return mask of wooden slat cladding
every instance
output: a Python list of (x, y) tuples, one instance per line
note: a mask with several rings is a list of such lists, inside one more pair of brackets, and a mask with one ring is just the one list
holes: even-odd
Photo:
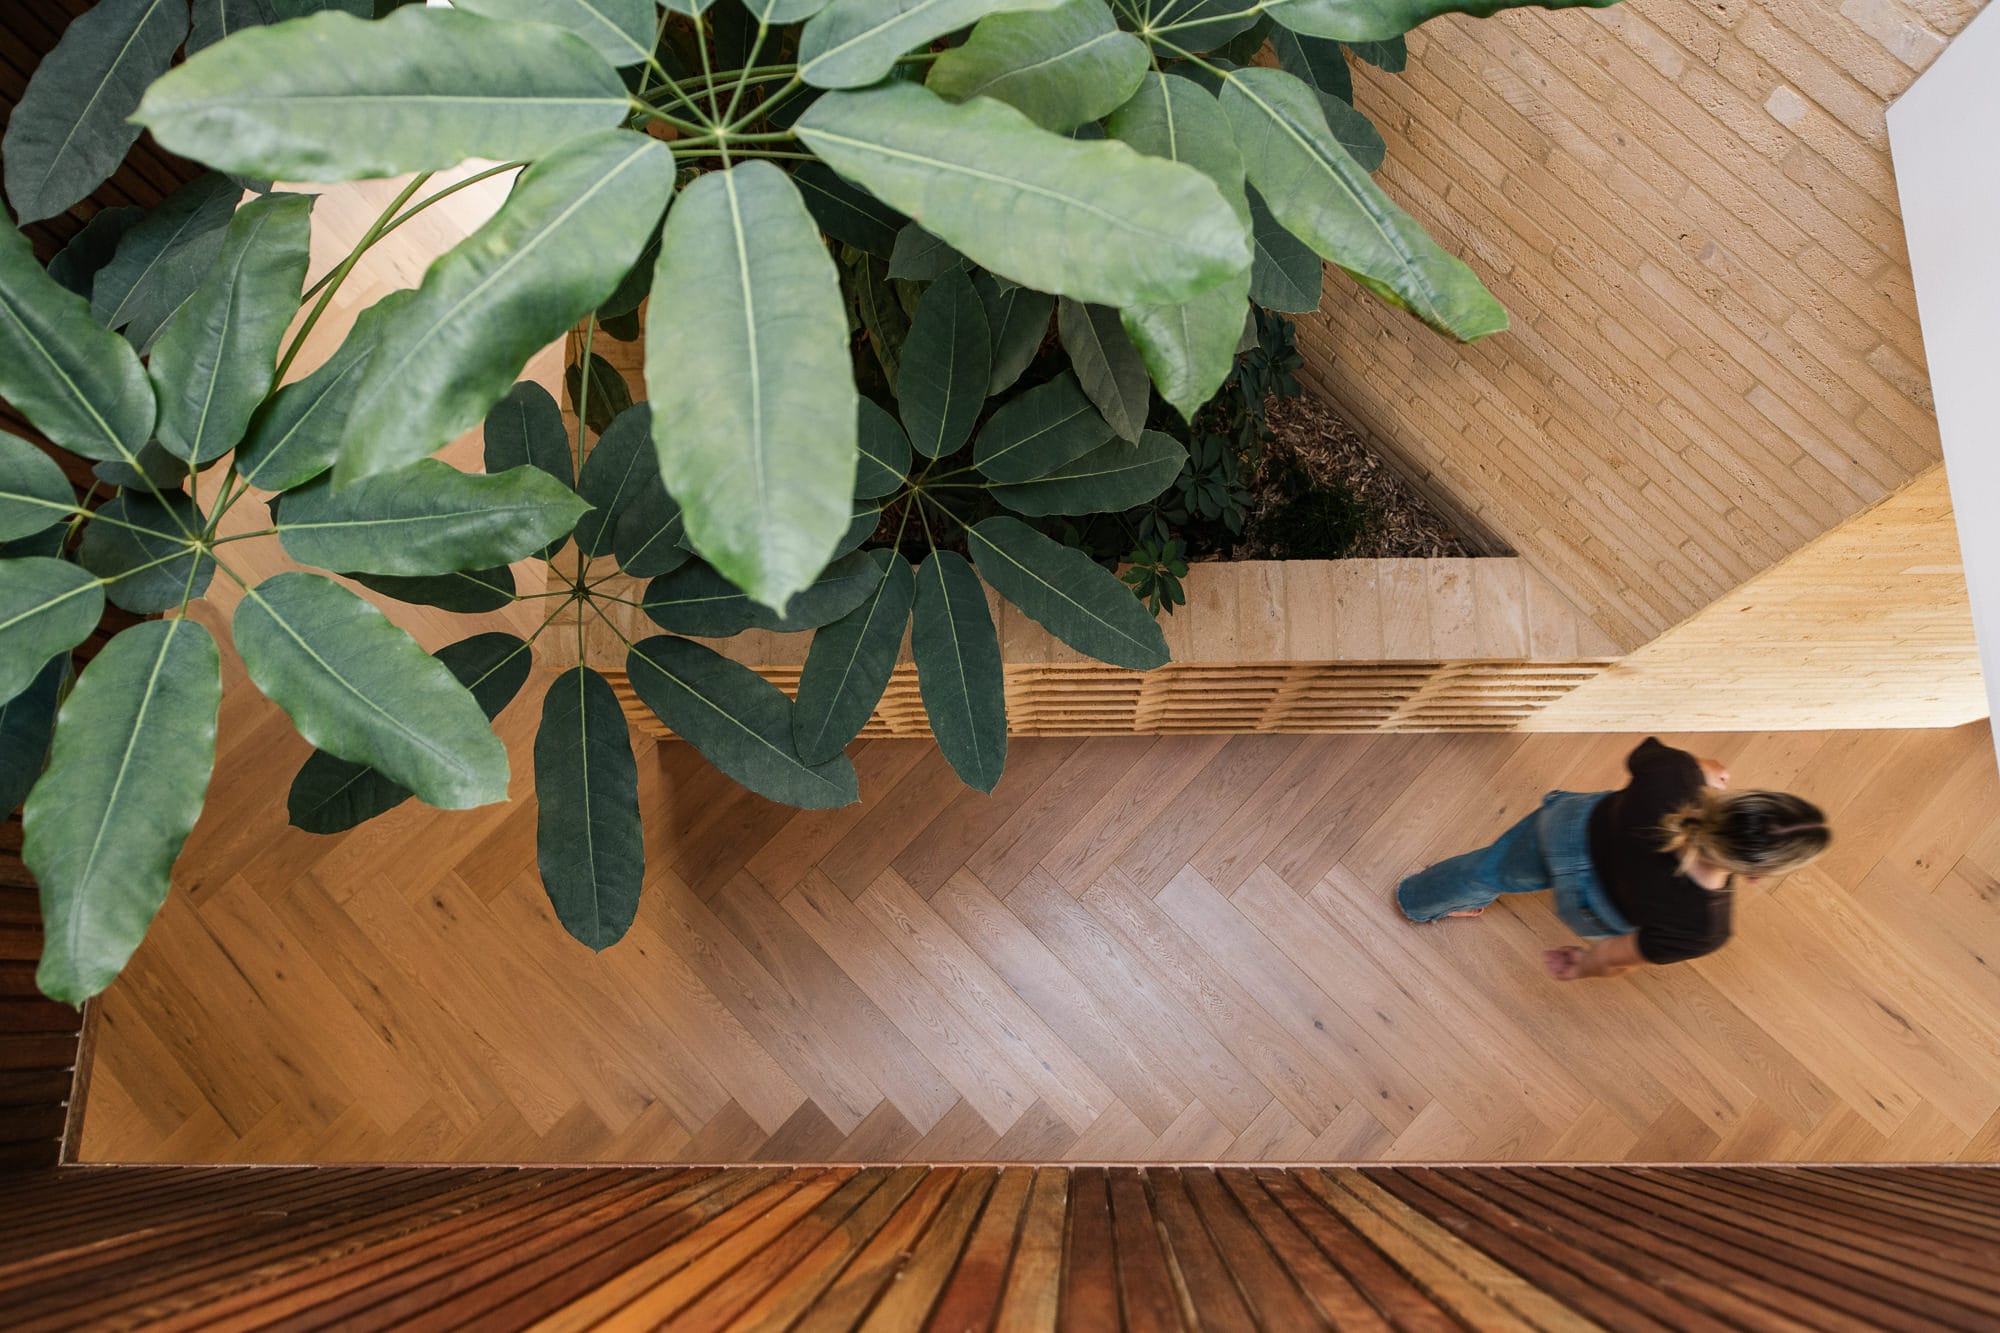
[(17, 813), (0, 817), (0, 1170), (54, 1165), (60, 1158), (81, 1034), (82, 1016), (77, 1010), (40, 996), (34, 976), (41, 950), (42, 932), (37, 890), (20, 857), (22, 827)]
[(667, 1326), (677, 1329), (1114, 1329), (1635, 1330), (1992, 1328), (1999, 1320), (2000, 1177), (1980, 1168), (905, 1168), (67, 1168), (11, 1178), (0, 1230), (0, 1303), (11, 1327), (542, 1329)]

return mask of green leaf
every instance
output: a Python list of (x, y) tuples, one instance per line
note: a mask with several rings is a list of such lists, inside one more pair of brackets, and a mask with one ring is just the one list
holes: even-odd
[(461, 614), (476, 614), (499, 610), (515, 600), (515, 582), (510, 567), (501, 565), (492, 568), (460, 571), (428, 576), (398, 576), (348, 572), (346, 576), (370, 590), (399, 601), (437, 607)]
[(1403, 36), (1399, 35), (1380, 41), (1363, 41), (1346, 43), (1356, 56), (1376, 67), (1390, 73), (1401, 72), (1407, 65), (1407, 46)]
[[(289, 822), (302, 830), (320, 835), (346, 831), (395, 807), (411, 797), (411, 791), (371, 768), (315, 749), (295, 775), (288, 794)], [(520, 691), (530, 672), (531, 660), (528, 642), (510, 634), (489, 631), (442, 648), (434, 655), (470, 693), (489, 721), (494, 720)]]
[(418, 291), (386, 321), (348, 418), (335, 471), (336, 485), (397, 469), (433, 452), (476, 425), (513, 384), (529, 358), (586, 316), (612, 291), (650, 237), (673, 185), (673, 156), (661, 141), (621, 131), (606, 131), (575, 140), (524, 171), (496, 216), (430, 266)]
[(782, 616), (755, 602), (712, 568), (696, 561), (648, 583), (641, 606), (647, 616), (668, 632), (720, 639), (751, 629), (779, 632), (795, 632), (819, 627), (848, 614), (868, 593), (878, 575), (866, 553), (857, 552), (837, 559), (816, 582), (792, 597)]
[(105, 581), (105, 594), (114, 605), (138, 615), (164, 612), (204, 593), (212, 578), (216, 562), (208, 552), (197, 553), (188, 546), (190, 534), (199, 534), (207, 522), (194, 500), (181, 490), (162, 491), (159, 497), (129, 489), (102, 505), (86, 528), (77, 554), (80, 565)]
[(975, 525), (968, 533), (968, 548), (981, 576), (1012, 604), (1071, 647), (1103, 662), (1144, 671), (1165, 664), (1170, 658), (1162, 632), (1150, 614), (1119, 579), (1080, 550), (1065, 546), (1012, 517), (994, 516)]
[(277, 22), (281, 17), (276, 11), (271, 0), (193, 0), (193, 25), (187, 41), (186, 54), (191, 55), (243, 29)]
[(336, 459), (345, 417), (388, 316), (414, 294), (408, 290), (394, 292), (362, 311), (335, 353), (308, 376), (280, 387), (256, 412), (234, 458), (241, 480), (268, 493), (288, 491), (330, 470)]
[(289, 714), (304, 739), (338, 756), (374, 767), (440, 809), (468, 808), (506, 799), (508, 756), (472, 697), (443, 666), (369, 603), (321, 576), (288, 571), (246, 591), (233, 619), (234, 640), (253, 683)]
[(181, 618), (139, 624), (114, 637), (85, 670), (59, 714), (49, 766), (25, 805), (23, 858), (40, 885), (45, 940), (36, 983), (50, 997), (76, 1005), (110, 985), (137, 947), (169, 890), (171, 868), (200, 812), (213, 767), (221, 686), (219, 653), (207, 630), (192, 620)]
[(1341, 44), (1324, 39), (1301, 35), (1283, 27), (1274, 27), (1270, 35), (1270, 41), (1281, 68), (1313, 87), (1322, 94), (1351, 104), (1353, 100), (1352, 77)]
[(127, 337), (143, 354), (211, 268), (221, 249), (243, 187), (220, 173), (206, 172), (175, 191), (122, 238), (111, 261), (96, 275), (90, 295), (92, 315), (108, 327), (125, 330)]
[(217, 262), (162, 333), (148, 365), (159, 406), (158, 440), (173, 455), (198, 464), (221, 457), (237, 444), (272, 385), (279, 348), (299, 302), (308, 263), (312, 196), (274, 193), (247, 203), (234, 214)]
[(896, 286), (887, 279), (885, 266), (868, 259), (857, 275), (852, 291), (854, 311), (867, 335), (867, 344), (881, 368), (892, 396), (895, 391), (903, 345), (909, 332), (909, 317), (900, 300)]
[(0, 700), (11, 699), (29, 686), (49, 658), (72, 648), (90, 634), (102, 613), (104, 596), (98, 581), (78, 565), (50, 557), (34, 556), (0, 561)]
[(1149, 29), (1162, 32), (1175, 46), (1192, 51), (1216, 51), (1258, 22), (1258, 10), (1237, 0), (1163, 0), (1160, 4), (1149, 6)]
[(656, 231), (608, 298), (599, 306), (596, 313), (600, 322), (636, 313), (650, 293), (653, 272), (657, 259), (659, 239)]
[(593, 351), (582, 364), (571, 364), (564, 369), (564, 383), (571, 411), (581, 413), (589, 431), (602, 435), (614, 420), (633, 405), (630, 386), (620, 372), (605, 358)]
[(1044, 128), (1060, 134), (1107, 115), (1135, 92), (1151, 61), (1145, 44), (1118, 28), (1104, 0), (1067, 0), (1052, 10), (998, 13), (981, 20), (964, 43), (948, 50), (933, 63), (925, 82), (931, 90), (954, 102), (985, 95), (1014, 106)]
[(653, 0), (457, 0), (452, 7), (498, 20), (546, 23), (574, 32), (615, 67), (644, 63), (652, 54), (657, 13)]
[[(1122, 325), (1163, 397), (1188, 420), (1213, 397), (1234, 368), (1236, 346), (1244, 327), (1252, 267), (1248, 265), (1216, 286), (1181, 304), (1129, 306), (1120, 312)], [(1142, 152), (1192, 165), (1211, 178), (1247, 226), (1249, 219), (1242, 162), (1225, 116), (1213, 97), (1196, 83), (1163, 73), (1152, 78), (1106, 122), (1107, 132)]]
[(585, 456), (578, 480), (578, 494), (590, 508), (575, 525), (575, 538), (581, 554), (594, 557), (615, 550), (616, 526), (629, 507), (641, 500), (650, 484), (658, 481), (657, 462), (652, 445), (652, 404), (641, 402), (619, 413)]
[[(622, 572), (633, 577), (649, 578), (665, 574), (684, 565), (693, 553), (682, 543), (684, 524), (681, 509), (654, 472), (649, 472), (638, 495), (622, 508), (613, 526), (612, 549)], [(648, 464), (652, 463), (649, 441), (646, 451)]]
[(832, 0), (804, 25), (799, 38), (800, 77), (813, 86), (823, 88), (853, 88), (875, 83), (890, 72), (901, 55), (1002, 9), (1051, 9), (1062, 0)]
[(827, 235), (886, 261), (892, 259), (900, 232), (909, 220), (863, 190), (846, 182), (818, 161), (802, 164), (792, 177), (815, 220)]
[(668, 215), (654, 287), (675, 297), (651, 307), (645, 353), (660, 478), (682, 506), (688, 543), (755, 600), (776, 608), (818, 576), (847, 521), (856, 467), (857, 394), (853, 383), (847, 318), (836, 269), (802, 200), (784, 173), (766, 161), (701, 175), (679, 198)]
[(892, 82), (878, 89), (822, 96), (798, 121), (797, 133), (818, 156), (979, 263), (1026, 287), (1112, 305), (1184, 300), (1243, 267), (1250, 259), (1246, 231), (1210, 180), (1187, 167), (1147, 158), (1114, 141), (1083, 142), (1052, 135), (1012, 108), (984, 97), (955, 105), (916, 85)]
[(153, 393), (133, 347), (92, 319), (86, 302), (50, 278), (35, 261), (29, 242), (12, 226), (0, 227), (0, 394), (47, 438), (62, 448), (91, 459), (132, 461), (151, 434), (154, 418)]
[(1554, 10), (1578, 7), (1604, 8), (1617, 0), (1272, 0), (1263, 7), (1279, 24), (1303, 34), (1333, 39), (1352, 45), (1391, 40), (1439, 15), (1456, 12), (1484, 18), (1506, 9), (1533, 7)]
[(1004, 673), (997, 635), (983, 588), (971, 565), (954, 551), (933, 551), (916, 572), (911, 639), (920, 691), (938, 747), (965, 784), (990, 793), (1004, 769), (1007, 741)]
[(899, 491), (906, 481), (912, 464), (912, 448), (905, 430), (890, 413), (870, 399), (863, 397), (858, 400), (858, 435), (859, 463), (854, 492), (856, 499), (876, 499)]
[(149, 441), (129, 463), (121, 460), (106, 460), (95, 463), (91, 470), (94, 477), (110, 486), (145, 491), (177, 489), (186, 481), (190, 469), (187, 463), (168, 452), (155, 441)]
[(1116, 434), (1127, 440), (1137, 440), (1146, 423), (1151, 403), (1151, 386), (1143, 358), (1123, 328), (1118, 311), (1064, 299), (1058, 305), (1057, 323), (1060, 340), (1072, 363), (1079, 383)]
[(125, 234), (148, 216), (147, 210), (136, 206), (116, 206), (99, 209), (51, 260), (47, 272), (67, 290), (88, 299), (96, 276), (113, 258)]
[(832, 560), (837, 563), (840, 559), (855, 551), (872, 537), (881, 525), (881, 506), (866, 500), (856, 500), (853, 504), (849, 525), (832, 553)]
[(1005, 284), (983, 269), (974, 274), (973, 280), (985, 306), (993, 345), (993, 366), (986, 390), (989, 398), (1012, 386), (1035, 358), (1045, 338), (1056, 301), (1053, 296), (1016, 285)]
[(23, 691), (0, 704), (0, 809), (11, 812), (20, 806), (41, 774), (55, 724), (60, 693), (70, 665), (69, 653), (53, 655)]
[(1320, 307), (1325, 264), (1316, 252), (1277, 222), (1254, 189), (1247, 191), (1253, 224), (1254, 254), (1250, 291), (1251, 300), (1268, 310), (1290, 313), (1311, 313)]
[(1087, 454), (1115, 437), (1115, 432), (1083, 391), (1073, 374), (1066, 372), (1052, 381), (1014, 397), (995, 412), (975, 441), (974, 464), (991, 481), (1006, 483), (1029, 481)]
[(1187, 460), (1186, 448), (1171, 436), (1148, 429), (1137, 443), (1114, 440), (1034, 481), (991, 487), (993, 497), (1014, 511), (1032, 516), (1070, 515), (1120, 511), (1149, 502), (1171, 487)]
[(636, 311), (614, 316), (604, 315), (601, 308), (596, 316), (598, 329), (618, 341), (635, 342), (643, 336), (643, 324)]
[(889, 261), (888, 278), (927, 282), (964, 267), (965, 258), (945, 242), (912, 221), (903, 226), (897, 234)]
[(7, 196), (23, 224), (55, 216), (89, 195), (116, 170), (141, 131), (128, 120), (148, 84), (163, 73), (188, 32), (188, 8), (181, 0), (101, 0), (68, 24), (55, 48), (42, 58), (11, 114), (1, 150)]
[(796, 22), (810, 17), (826, 7), (827, 0), (745, 0), (744, 8), (764, 23), (773, 25)]
[(805, 762), (829, 761), (859, 734), (881, 699), (897, 661), (915, 595), (915, 575), (910, 563), (892, 549), (865, 553), (878, 574), (867, 597), (853, 609), (815, 634), (801, 675), (793, 718), (794, 739)]
[(0, 430), (0, 541), (15, 539), (45, 529), (71, 516), (76, 507), (76, 495), (60, 465), (38, 446)]
[(851, 762), (843, 755), (816, 765), (800, 760), (793, 737), (792, 703), (782, 692), (747, 668), (689, 640), (662, 634), (633, 645), (627, 659), (627, 678), (641, 701), (678, 735), (695, 746), (716, 768), (748, 789), (771, 800), (806, 809), (835, 808), (858, 800), (858, 782)]
[(1250, 182), (1259, 190), (1276, 220), (1385, 301), (1409, 311), (1434, 329), (1468, 341), (1506, 328), (1506, 313), (1465, 264), (1438, 246), (1413, 219), (1395, 205), (1335, 139), (1313, 91), (1283, 71), (1254, 68), (1229, 72), (1221, 99), (1242, 150)]
[(335, 571), (404, 576), (434, 575), (506, 564), (529, 556), (570, 531), (588, 506), (577, 493), (537, 468), (523, 465), (494, 475), (463, 473), (438, 460), (424, 459), (394, 474), (370, 478), (341, 490), (323, 478), (285, 495), (276, 523), (279, 539), (293, 560)]
[(577, 137), (622, 123), (631, 107), (618, 73), (580, 37), (531, 24), (502, 23), (451, 10), (408, 6), (372, 23), (336, 11), (241, 33), (232, 40), (199, 53), (152, 84), (133, 116), (167, 149), (225, 171), (273, 179), (333, 182), (440, 169), (473, 157), (502, 161), (543, 159)]
[(644, 873), (643, 832), (637, 794), (637, 769), (630, 740), (630, 727), (611, 685), (595, 670), (578, 665), (549, 683), (534, 747), (537, 812), (537, 860), (543, 886), (562, 926), (577, 940), (597, 952), (617, 942), (629, 928), (636, 912)]
[(930, 459), (952, 453), (965, 443), (984, 403), (991, 370), (991, 343), (984, 304), (965, 271), (956, 268), (929, 285), (920, 299), (905, 348), (897, 388), (903, 423), (914, 449)]
[(522, 466), (534, 466), (572, 490), (576, 486), (574, 458), (560, 408), (551, 394), (535, 381), (520, 381), (487, 413), (482, 427), (484, 469), (491, 474)]
[(1386, 158), (1386, 143), (1370, 120), (1346, 101), (1320, 94), (1319, 104), (1333, 136), (1357, 163), (1371, 173), (1379, 169)]

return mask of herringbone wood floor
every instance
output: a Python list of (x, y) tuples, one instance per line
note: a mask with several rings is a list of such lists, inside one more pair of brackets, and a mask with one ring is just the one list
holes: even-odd
[[(1560, 985), (1540, 975), (1539, 950), (1566, 937), (1542, 897), (1513, 900), (1481, 919), (1414, 928), (1394, 913), (1388, 890), (1405, 870), (1490, 837), (1549, 789), (1614, 783), (1630, 736), (1197, 737), (1019, 741), (994, 797), (963, 791), (928, 744), (873, 742), (857, 750), (865, 802), (844, 811), (801, 815), (739, 792), (678, 743), (640, 749), (651, 880), (630, 937), (595, 957), (562, 934), (540, 896), (532, 799), (453, 815), (410, 805), (342, 839), (319, 839), (284, 826), (283, 787), (305, 751), (274, 709), (240, 687), (229, 692), (217, 786), (152, 936), (102, 1004), (82, 1151), (88, 1159), (165, 1161), (834, 1159), (1405, 1160), (1993, 1159), (2000, 1156), (2000, 787), (1984, 725), (1948, 732), (1739, 735), (1681, 739), (1732, 764), (1740, 784), (1796, 787), (1832, 809), (1841, 837), (1823, 863), (1743, 902), (1738, 940), (1719, 956), (1622, 980)], [(501, 718), (523, 792), (538, 686)]]

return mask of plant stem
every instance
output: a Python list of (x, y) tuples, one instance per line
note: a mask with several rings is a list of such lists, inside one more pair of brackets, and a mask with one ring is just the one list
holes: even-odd
[(733, 133), (738, 127), (736, 112), (747, 82), (747, 71), (754, 65), (768, 34), (768, 24), (760, 19), (758, 29), (744, 67), (731, 93), (728, 105), (721, 118), (727, 127), (724, 133)]
[(380, 215), (341, 263), (317, 285), (323, 289), (317, 302), (298, 329), (276, 369), (272, 383), (283, 383), (285, 373), (297, 356), (308, 336), (343, 281), (362, 256), (387, 230), (396, 213), (431, 177), (433, 173), (426, 172), (416, 175)]
[(667, 124), (689, 135), (700, 137), (708, 137), (708, 127), (680, 118), (635, 98), (632, 103), (641, 117)]

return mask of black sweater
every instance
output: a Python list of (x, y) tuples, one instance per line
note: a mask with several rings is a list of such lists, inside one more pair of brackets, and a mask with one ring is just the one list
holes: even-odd
[(1637, 951), (1650, 963), (1663, 964), (1701, 956), (1720, 948), (1731, 936), (1731, 889), (1709, 890), (1681, 873), (1679, 856), (1662, 850), (1664, 819), (1695, 800), (1706, 781), (1696, 756), (1649, 737), (1627, 756), (1630, 783), (1607, 796), (1592, 813), (1588, 831), (1592, 862), (1613, 904), (1636, 929)]

